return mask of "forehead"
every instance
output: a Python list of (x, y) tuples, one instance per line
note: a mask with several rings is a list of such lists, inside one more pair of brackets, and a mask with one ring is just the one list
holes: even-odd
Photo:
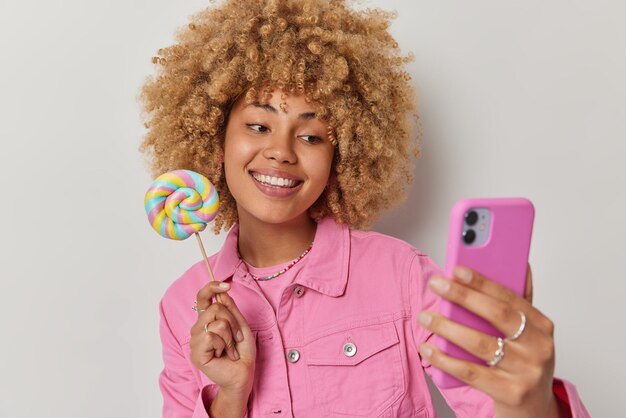
[(281, 113), (298, 115), (303, 114), (308, 114), (309, 118), (315, 118), (316, 107), (314, 103), (307, 102), (303, 94), (286, 93), (279, 89), (275, 89), (270, 91), (268, 95), (258, 94), (257, 97), (250, 97), (243, 93), (234, 104), (233, 109), (241, 110), (246, 109), (265, 111), (269, 113), (277, 114)]

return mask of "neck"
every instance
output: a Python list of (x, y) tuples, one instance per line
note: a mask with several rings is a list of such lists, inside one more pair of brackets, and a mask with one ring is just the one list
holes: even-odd
[(240, 217), (238, 243), (240, 255), (248, 263), (255, 267), (266, 267), (276, 265), (290, 261), (298, 257), (310, 244), (314, 238), (317, 225), (312, 219), (308, 217), (297, 219), (287, 223), (277, 224), (272, 224), (257, 222), (248, 222)]

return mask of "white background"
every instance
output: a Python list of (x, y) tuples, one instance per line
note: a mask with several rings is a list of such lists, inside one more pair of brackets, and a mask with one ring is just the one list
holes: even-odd
[[(161, 399), (156, 380), (161, 367), (157, 304), (166, 287), (200, 256), (195, 240), (176, 242), (162, 239), (149, 228), (141, 202), (151, 180), (137, 149), (143, 133), (136, 96), (145, 76), (153, 71), (150, 59), (158, 48), (171, 44), (175, 28), (186, 23), (188, 15), (206, 5), (206, 1), (85, 1), (35, 2), (0, 0), (0, 220), (0, 417), (154, 417), (160, 415)], [(383, 217), (373, 228), (409, 241), (443, 263), (449, 207), (460, 197), (525, 196), (534, 201), (537, 213), (531, 257), (535, 278), (536, 304), (556, 322), (557, 374), (575, 382), (593, 417), (621, 417), (626, 369), (624, 319), (625, 270), (623, 265), (626, 231), (626, 122), (626, 5), (619, 0), (555, 1), (405, 1), (364, 2), (400, 12), (391, 29), (405, 52), (413, 51), (417, 59), (409, 68), (418, 89), (425, 132), (424, 157), (417, 164), (407, 203)], [(219, 248), (223, 238), (204, 232), (204, 240), (212, 253)]]

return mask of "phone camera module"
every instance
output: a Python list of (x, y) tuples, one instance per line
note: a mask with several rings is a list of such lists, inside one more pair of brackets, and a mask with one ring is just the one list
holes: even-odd
[(462, 235), (464, 243), (467, 244), (471, 244), (474, 242), (476, 238), (476, 234), (474, 230), (472, 229), (467, 229), (469, 230), (464, 231)]
[(465, 214), (465, 221), (467, 225), (471, 226), (475, 225), (478, 220), (478, 214), (476, 211), (472, 210)]

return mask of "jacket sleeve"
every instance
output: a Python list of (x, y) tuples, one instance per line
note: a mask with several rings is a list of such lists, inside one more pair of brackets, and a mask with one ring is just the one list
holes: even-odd
[(184, 356), (181, 345), (174, 335), (167, 320), (163, 306), (163, 300), (160, 304), (160, 336), (162, 343), (162, 348), (164, 367), (159, 377), (159, 384), (163, 399), (163, 418), (209, 418), (207, 411), (218, 390), (217, 385), (213, 384), (206, 385), (201, 390), (197, 379), (188, 360)]
[[(410, 298), (413, 312), (413, 321), (415, 325), (414, 336), (417, 350), (425, 342), (432, 342), (434, 334), (420, 326), (418, 318), (420, 312), (424, 310), (438, 311), (440, 298), (428, 289), (427, 282), (433, 274), (444, 275), (443, 271), (427, 256), (419, 253), (415, 256), (409, 275), (412, 281)], [(459, 418), (494, 417), (493, 404), (492, 399), (482, 392), (469, 386), (464, 386), (456, 388), (444, 389), (438, 388), (449, 406)], [(573, 384), (562, 379), (555, 379), (555, 387), (565, 388), (566, 400), (557, 395), (557, 400), (565, 409), (569, 409), (572, 418), (589, 418), (589, 414), (585, 408)], [(426, 360), (422, 360), (422, 366), (425, 372), (430, 376), (431, 366)]]

